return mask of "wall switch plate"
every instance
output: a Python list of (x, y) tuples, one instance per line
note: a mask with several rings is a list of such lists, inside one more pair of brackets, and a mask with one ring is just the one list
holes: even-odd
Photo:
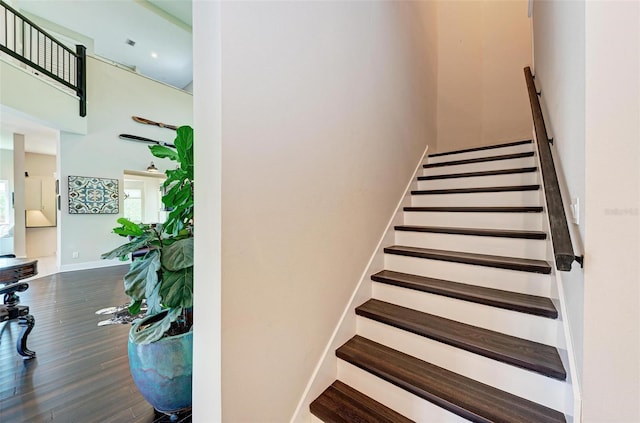
[(77, 252), (73, 252), (72, 254), (72, 258), (75, 259), (79, 258), (79, 253)]
[(579, 197), (574, 197), (576, 198), (572, 198), (571, 204), (570, 209), (571, 207), (572, 219), (572, 223), (579, 225), (580, 223), (580, 201)]

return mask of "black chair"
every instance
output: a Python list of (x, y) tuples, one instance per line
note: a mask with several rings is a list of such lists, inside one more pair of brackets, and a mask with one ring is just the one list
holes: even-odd
[[(4, 304), (0, 305), (0, 322), (3, 322), (17, 319), (22, 327), (21, 334), (17, 342), (17, 353), (26, 358), (32, 358), (37, 354), (27, 348), (27, 338), (35, 324), (35, 319), (29, 312), (29, 306), (19, 304), (19, 296), (15, 293), (26, 291), (29, 287), (28, 283), (17, 281), (0, 286), (0, 293), (4, 298)], [(16, 258), (12, 253), (7, 255), (1, 255), (0, 258)]]

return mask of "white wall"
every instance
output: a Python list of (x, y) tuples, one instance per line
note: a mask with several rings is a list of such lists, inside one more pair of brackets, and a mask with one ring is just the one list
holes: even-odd
[(222, 346), (223, 421), (288, 421), (318, 360), (426, 144), (435, 142), (435, 81), (427, 78), (435, 69), (428, 61), (428, 31), (419, 2), (222, 2), (222, 20)]
[(13, 168), (14, 176), (13, 180), (14, 198), (14, 253), (18, 258), (26, 257), (26, 243), (25, 214), (21, 211), (25, 210), (25, 199), (24, 195), (25, 181), (24, 175), (25, 167), (25, 136), (21, 134), (13, 133)]
[[(585, 2), (556, 0), (558, 1), (538, 1), (534, 2), (533, 22), (536, 86), (542, 93), (541, 102), (549, 136), (554, 138), (553, 153), (556, 157), (555, 163), (561, 181), (565, 182), (567, 190), (563, 192), (568, 202), (572, 198), (579, 198), (584, 206), (585, 196)], [(562, 274), (567, 302), (568, 319), (574, 344), (579, 377), (581, 376), (583, 364), (584, 316), (583, 304), (584, 296), (584, 271), (574, 264), (573, 271)], [(580, 215), (581, 226), (572, 226), (574, 240), (581, 249), (585, 235), (585, 212), (583, 206)]]
[[(0, 149), (0, 179), (8, 181), (9, 187), (9, 191), (13, 193), (13, 181), (14, 177), (13, 162), (13, 150), (4, 149)], [(0, 255), (9, 254), (13, 254), (13, 236), (8, 236), (0, 238)], [(10, 203), (9, 216), (9, 225), (13, 227), (14, 217), (13, 205)], [(13, 142), (11, 133), (1, 132), (0, 136), (9, 140), (12, 144)]]
[(459, 0), (438, 2), (438, 151), (447, 151), (531, 138), (531, 118), (526, 89), (521, 69), (531, 63), (531, 37), (526, 0)]
[(586, 107), (585, 111), (586, 211), (585, 241), (586, 249), (584, 287), (584, 311), (583, 422), (636, 422), (640, 421), (640, 182), (640, 3), (624, 1), (586, 2), (585, 11), (585, 75)]
[(32, 119), (48, 126), (77, 133), (86, 133), (87, 119), (79, 116), (79, 101), (77, 97), (55, 86), (44, 78), (35, 76), (29, 71), (15, 64), (0, 60), (0, 104), (28, 116)]
[(584, 272), (576, 268), (565, 276), (570, 322), (581, 372), (583, 422), (640, 422), (640, 329), (639, 248), (640, 230), (638, 206), (640, 202), (640, 143), (640, 41), (639, 37), (640, 5), (636, 2), (570, 2), (556, 1), (536, 1), (534, 11), (534, 37), (537, 84), (541, 87), (548, 120), (571, 197), (580, 196), (583, 206), (578, 241), (584, 242), (585, 260)]
[[(119, 139), (118, 134), (127, 133), (171, 143), (175, 137), (175, 131), (137, 123), (130, 118), (134, 115), (157, 121), (179, 125), (192, 125), (192, 95), (114, 66), (91, 56), (88, 60), (88, 130), (86, 136), (61, 131), (60, 150), (62, 209), (60, 216), (61, 232), (61, 247), (59, 252), (63, 269), (71, 269), (87, 264), (99, 264), (101, 254), (122, 243), (122, 238), (110, 233), (121, 213), (96, 215), (68, 213), (68, 175), (119, 179), (120, 206), (122, 210), (123, 170), (145, 170), (152, 159), (162, 172), (170, 165), (168, 161), (154, 159), (148, 149), (147, 144)], [(78, 259), (73, 259), (73, 252), (78, 252)]]
[(194, 93), (194, 126), (197, 130), (197, 137), (207, 142), (194, 142), (195, 180), (206, 182), (196, 184), (194, 209), (198, 235), (194, 240), (194, 288), (198, 294), (194, 296), (193, 422), (222, 421), (221, 352), (221, 290), (222, 281), (221, 274), (221, 231), (222, 141), (221, 137), (222, 107), (221, 100), (222, 96), (221, 3), (196, 1), (193, 5), (193, 27), (194, 65), (194, 86), (198, 88)]

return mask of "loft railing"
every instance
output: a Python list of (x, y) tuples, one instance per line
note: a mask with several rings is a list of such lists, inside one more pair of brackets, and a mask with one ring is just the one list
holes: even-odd
[(82, 45), (76, 45), (75, 52), (64, 45), (48, 34), (34, 23), (4, 2), (0, 0), (0, 50), (38, 72), (74, 91), (79, 98), (79, 112), (82, 117), (86, 116), (86, 48)]
[(560, 271), (570, 271), (573, 261), (577, 261), (583, 266), (583, 256), (576, 256), (574, 252), (556, 171), (550, 146), (553, 141), (548, 138), (541, 107), (530, 67), (525, 67), (524, 71), (532, 113), (545, 195), (548, 217), (556, 264), (556, 268)]

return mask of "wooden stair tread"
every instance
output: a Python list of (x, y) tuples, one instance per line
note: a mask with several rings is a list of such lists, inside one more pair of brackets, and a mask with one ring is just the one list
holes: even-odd
[(387, 270), (383, 270), (371, 276), (374, 281), (430, 293), (501, 308), (555, 319), (559, 316), (554, 304), (549, 298), (466, 284)]
[(551, 267), (546, 261), (520, 258), (488, 255), (482, 254), (451, 251), (394, 245), (394, 246), (384, 248), (384, 253), (438, 260), (499, 268), (538, 273), (549, 274), (551, 271)]
[(405, 417), (338, 380), (333, 383), (323, 393), (310, 404), (310, 411), (317, 417), (327, 423), (351, 423), (356, 422), (387, 423), (410, 423), (414, 421)]
[(481, 193), (507, 192), (522, 191), (534, 191), (540, 189), (540, 185), (525, 185), (509, 186), (487, 187), (461, 188), (428, 190), (412, 190), (411, 195), (431, 195), (454, 194)]
[(537, 167), (526, 167), (524, 168), (504, 169), (496, 170), (469, 172), (449, 174), (434, 175), (424, 176), (420, 176), (416, 179), (421, 180), (431, 180), (450, 179), (470, 177), (492, 176), (499, 175), (506, 175), (524, 173), (529, 173), (537, 171)]
[(472, 421), (481, 422), (542, 423), (555, 423), (566, 422), (562, 413), (447, 370), (356, 335), (336, 351), (337, 357), (439, 406)]
[(356, 308), (356, 314), (462, 349), (499, 361), (539, 373), (546, 376), (561, 380), (566, 380), (566, 373), (557, 350), (553, 347), (539, 343), (463, 323), (382, 301), (375, 299), (371, 299)]
[(400, 231), (433, 233), (454, 234), (476, 236), (530, 239), (543, 240), (547, 237), (546, 233), (541, 231), (507, 230), (486, 229), (472, 228), (446, 227), (417, 226), (413, 225), (399, 225), (394, 227), (394, 229)]
[(500, 144), (491, 145), (487, 146), (483, 146), (451, 151), (439, 153), (429, 154), (429, 157), (436, 157), (448, 155), (486, 150), (499, 148), (515, 146), (527, 144), (531, 144), (533, 140), (522, 140), (518, 141)]
[(464, 206), (460, 207), (456, 206), (437, 206), (433, 207), (417, 206), (408, 206), (403, 208), (404, 211), (413, 212), (439, 212), (486, 213), (540, 213), (544, 210), (542, 206), (528, 206), (524, 207), (516, 206), (500, 206), (496, 207), (492, 206), (476, 207), (472, 207)]
[(468, 164), (485, 162), (492, 161), (497, 161), (514, 159), (530, 157), (534, 157), (534, 152), (525, 152), (523, 153), (518, 153), (502, 155), (489, 156), (477, 158), (458, 160), (437, 163), (423, 164), (423, 168), (431, 168), (448, 166)]

